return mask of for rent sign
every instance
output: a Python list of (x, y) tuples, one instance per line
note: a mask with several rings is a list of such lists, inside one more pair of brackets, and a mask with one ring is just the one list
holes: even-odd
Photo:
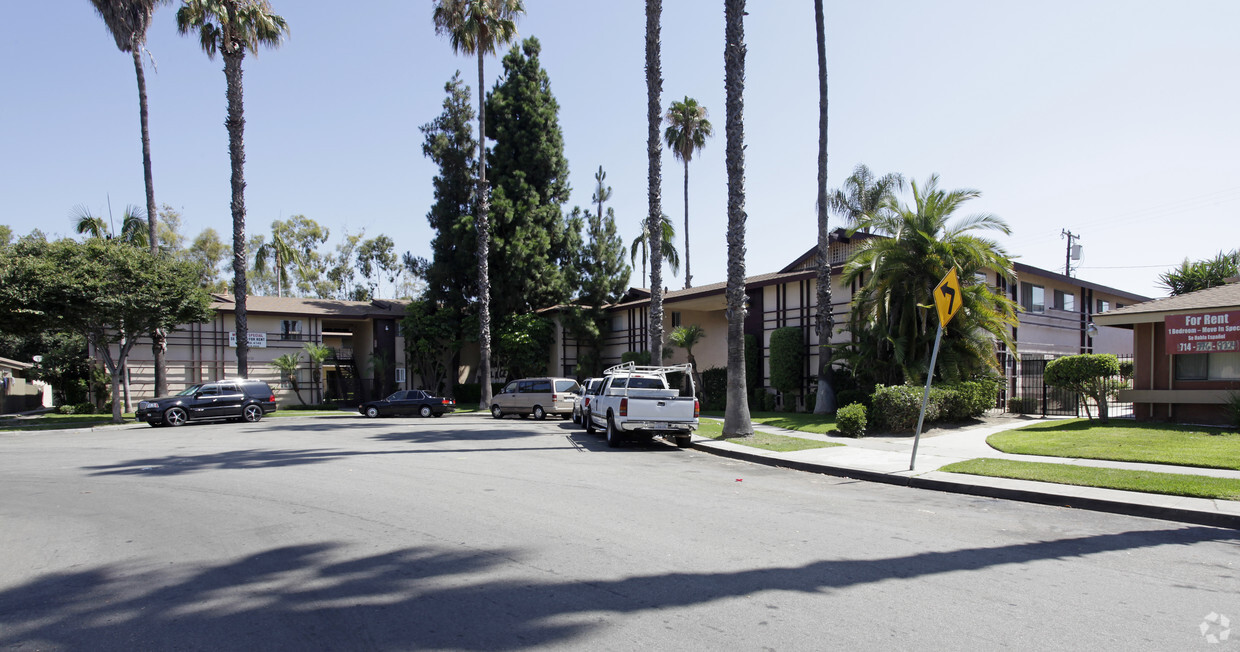
[[(247, 332), (247, 341), (250, 348), (267, 348), (266, 332)], [(237, 347), (237, 336), (235, 330), (229, 333), (229, 346), (233, 348)]]
[(1167, 352), (1173, 354), (1184, 353), (1229, 352), (1240, 351), (1240, 310), (1186, 315), (1174, 315), (1165, 317), (1166, 340)]

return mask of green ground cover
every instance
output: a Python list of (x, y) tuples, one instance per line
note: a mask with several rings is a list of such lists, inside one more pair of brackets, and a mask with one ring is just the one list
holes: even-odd
[[(753, 412), (751, 416), (751, 422), (793, 430), (822, 434), (838, 433), (834, 415), (818, 415), (803, 413), (766, 412)], [(724, 412), (702, 412), (702, 416), (709, 416), (721, 419), (724, 417)]]
[[(46, 414), (34, 416), (6, 418), (0, 418), (0, 431), (16, 431), (84, 428), (111, 424), (112, 414), (74, 415)], [(122, 415), (126, 422), (133, 422), (134, 417), (133, 413), (126, 413)]]
[(1045, 422), (994, 434), (986, 439), (990, 446), (1004, 453), (1166, 464), (1240, 470), (1240, 432), (1225, 429), (1112, 420), (1108, 425), (1083, 419)]
[(762, 432), (756, 432), (748, 437), (736, 437), (723, 439), (722, 422), (710, 418), (700, 419), (699, 428), (695, 434), (713, 439), (735, 443), (774, 452), (792, 452), (802, 450), (840, 446), (844, 444), (805, 439)]
[(1117, 489), (1169, 495), (1215, 499), (1240, 500), (1240, 480), (1193, 475), (1091, 467), (1065, 464), (979, 458), (943, 466), (939, 471), (985, 476), (1039, 481), (1071, 485)]

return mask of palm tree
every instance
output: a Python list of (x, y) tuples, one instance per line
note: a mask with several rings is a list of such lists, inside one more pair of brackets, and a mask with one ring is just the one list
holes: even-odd
[(661, 123), (661, 91), (662, 87), (660, 30), (661, 12), (661, 0), (646, 0), (645, 60), (648, 103), (648, 137), (647, 142), (648, 164), (648, 211), (645, 231), (648, 235), (648, 243), (651, 260), (651, 276), (650, 281), (651, 299), (649, 319), (650, 350), (653, 364), (661, 363), (663, 345), (663, 292), (662, 269), (663, 260), (662, 231), (660, 220), (664, 217), (661, 207), (661, 144), (658, 127)]
[(831, 209), (844, 219), (849, 227), (855, 227), (865, 216), (878, 210), (887, 201), (893, 198), (896, 191), (903, 191), (906, 182), (901, 174), (891, 173), (876, 179), (872, 171), (864, 164), (859, 164), (845, 181), (842, 188), (836, 190), (827, 200)]
[(143, 163), (146, 195), (146, 211), (148, 223), (148, 242), (152, 252), (157, 251), (157, 215), (154, 195), (150, 143), (148, 106), (145, 77), (141, 56), (148, 29), (155, 7), (170, 0), (91, 0), (93, 6), (105, 23), (119, 50), (132, 55), (138, 86)]
[(312, 377), (314, 378), (314, 386), (319, 389), (319, 394), (316, 403), (323, 403), (322, 380), (322, 374), (321, 370), (324, 363), (332, 354), (331, 348), (321, 344), (311, 342), (306, 344), (304, 348), (311, 366)]
[(698, 394), (701, 394), (702, 380), (692, 348), (706, 336), (705, 330), (699, 324), (691, 324), (686, 326), (680, 326), (673, 329), (669, 336), (670, 343), (675, 346), (686, 350), (687, 359), (692, 368), (694, 384)]
[[(147, 221), (143, 208), (128, 204), (122, 216), (122, 224), (121, 233), (117, 241), (126, 244), (142, 247), (147, 247)], [(91, 238), (110, 240), (115, 238), (111, 226), (102, 217), (94, 216), (86, 205), (76, 205), (71, 213), (71, 217), (76, 232)]]
[(962, 308), (943, 337), (938, 360), (938, 373), (947, 380), (966, 379), (997, 365), (992, 342), (997, 339), (1015, 349), (1008, 326), (1016, 325), (1016, 304), (978, 279), (976, 273), (992, 269), (1007, 278), (1015, 278), (1012, 260), (996, 242), (981, 236), (978, 232), (1011, 233), (1004, 220), (986, 213), (952, 220), (963, 203), (980, 195), (976, 190), (965, 189), (948, 192), (939, 188), (936, 174), (922, 187), (912, 182), (913, 205), (904, 205), (889, 197), (876, 211), (862, 217), (855, 227), (890, 237), (868, 238), (846, 264), (843, 282), (861, 284), (853, 300), (850, 329), (856, 340), (867, 340), (854, 345), (854, 370), (862, 376), (877, 376), (889, 382), (925, 382), (936, 329), (933, 319), (933, 287), (954, 266), (962, 285)]
[[(663, 253), (667, 263), (672, 270), (673, 275), (678, 274), (680, 262), (679, 253), (674, 244), (675, 233), (674, 226), (668, 216), (664, 214), (661, 220), (661, 238), (663, 245)], [(643, 230), (630, 244), (631, 261), (635, 266), (639, 253), (641, 258), (643, 282), (647, 280), (646, 273), (646, 263), (649, 253), (649, 245), (645, 224), (643, 224)]]
[(458, 53), (477, 56), (478, 79), (479, 121), (477, 201), (477, 244), (480, 339), (480, 378), (481, 394), (480, 407), (487, 408), (491, 402), (491, 359), (490, 290), (488, 258), (489, 252), (489, 197), (486, 178), (485, 154), (484, 55), (491, 54), (517, 36), (515, 19), (525, 11), (523, 0), (436, 0), (432, 14), (437, 33), (448, 36), (453, 50)]
[(818, 339), (818, 362), (816, 402), (813, 413), (823, 415), (835, 412), (836, 405), (831, 363), (831, 337), (834, 330), (834, 318), (832, 300), (828, 199), (827, 189), (828, 93), (823, 6), (822, 0), (814, 0), (819, 80), (819, 137), (817, 198), (816, 202), (818, 234), (816, 260), (817, 273), (816, 294), (816, 332)]
[(269, 258), (274, 261), (273, 269), (277, 278), (277, 290), (278, 296), (282, 297), (283, 283), (287, 275), (287, 268), (289, 264), (302, 265), (302, 260), (297, 249), (291, 247), (279, 233), (273, 231), (271, 242), (260, 245), (255, 252), (255, 271), (261, 273), (266, 272)]
[(231, 167), (231, 209), (233, 221), (233, 254), (235, 317), (237, 344), (237, 375), (242, 378), (248, 377), (248, 332), (246, 308), (247, 286), (246, 281), (247, 257), (245, 236), (244, 121), (242, 74), (242, 61), (247, 50), (257, 56), (258, 46), (278, 47), (289, 28), (284, 18), (273, 13), (268, 0), (184, 0), (176, 16), (178, 31), (183, 35), (196, 30), (204, 52), (213, 60), (217, 50), (223, 58), (227, 89), (227, 126)]
[(301, 396), (298, 382), (297, 381), (297, 372), (299, 368), (301, 360), (301, 352), (295, 352), (282, 355), (275, 358), (271, 363), (280, 373), (281, 378), (288, 380), (297, 395), (299, 402), (304, 405), (305, 401)]
[(688, 194), (689, 180), (688, 165), (694, 153), (704, 147), (707, 138), (713, 136), (713, 128), (707, 117), (707, 110), (694, 99), (686, 96), (683, 101), (673, 102), (666, 115), (667, 126), (664, 133), (665, 140), (675, 157), (684, 162), (684, 188), (685, 222), (684, 234), (685, 246), (685, 288), (691, 288), (691, 275), (689, 241), (689, 198)]
[(746, 306), (745, 263), (745, 220), (743, 99), (746, 47), (744, 43), (744, 28), (745, 0), (725, 0), (725, 14), (726, 164), (728, 184), (728, 222), (727, 235), (728, 251), (726, 300), (728, 325), (726, 406), (723, 433), (725, 437), (746, 436), (753, 432), (746, 396), (744, 329)]

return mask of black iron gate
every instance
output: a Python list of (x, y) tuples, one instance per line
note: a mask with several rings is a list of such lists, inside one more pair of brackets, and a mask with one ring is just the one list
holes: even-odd
[(1049, 386), (1044, 381), (1045, 368), (1050, 360), (1042, 356), (1021, 356), (1019, 364), (1019, 381), (1016, 400), (1009, 401), (1009, 411), (1030, 414), (1039, 414), (1043, 416), (1078, 416), (1078, 395), (1074, 392)]

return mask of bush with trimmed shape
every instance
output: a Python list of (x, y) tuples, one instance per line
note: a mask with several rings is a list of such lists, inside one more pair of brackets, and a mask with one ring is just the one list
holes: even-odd
[(843, 436), (858, 438), (864, 436), (867, 421), (865, 406), (859, 403), (852, 403), (838, 409), (836, 415), (836, 422), (839, 433)]

